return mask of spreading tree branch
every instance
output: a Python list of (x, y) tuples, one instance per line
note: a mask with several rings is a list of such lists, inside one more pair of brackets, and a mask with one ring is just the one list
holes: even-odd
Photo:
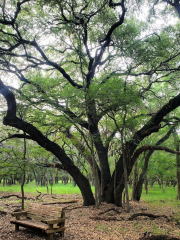
[(171, 153), (180, 155), (180, 152), (176, 151), (166, 147), (158, 146), (153, 146), (148, 145), (141, 147), (136, 150), (133, 155), (131, 159), (131, 162), (135, 163), (141, 153), (145, 151), (159, 150), (164, 151)]

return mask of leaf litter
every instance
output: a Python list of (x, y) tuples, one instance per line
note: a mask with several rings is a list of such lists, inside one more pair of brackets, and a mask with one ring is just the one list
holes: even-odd
[[(65, 195), (45, 195), (40, 200), (30, 194), (26, 194), (27, 199), (31, 199), (30, 202), (35, 202), (41, 204), (53, 203), (66, 209), (65, 236), (63, 239), (58, 233), (54, 234), (54, 240), (90, 240), (127, 240), (150, 239), (157, 239), (152, 237), (155, 235), (159, 236), (162, 235), (175, 238), (173, 239), (180, 239), (180, 216), (180, 208), (176, 207), (174, 208), (166, 207), (161, 204), (158, 206), (153, 206), (142, 201), (138, 202), (130, 202), (131, 209), (130, 213), (126, 213), (125, 206), (121, 207), (116, 207), (112, 204), (102, 203), (98, 210), (93, 206), (82, 206), (83, 202), (81, 197), (79, 194)], [(41, 232), (42, 231), (28, 229), (21, 227), (19, 231), (15, 232), (15, 226), (9, 223), (12, 217), (10, 213), (21, 206), (20, 200), (15, 196), (7, 198), (0, 199), (0, 239), (3, 240), (43, 240), (47, 239), (47, 235)], [(1, 192), (0, 197), (9, 195), (7, 192)], [(161, 240), (166, 238), (157, 238)]]

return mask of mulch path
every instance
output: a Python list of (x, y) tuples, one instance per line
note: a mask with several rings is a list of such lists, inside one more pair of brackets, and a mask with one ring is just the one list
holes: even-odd
[[(103, 203), (98, 210), (94, 206), (86, 207), (82, 206), (82, 200), (81, 196), (77, 194), (69, 195), (42, 195), (39, 200), (35, 198), (37, 194), (33, 196), (26, 194), (26, 198), (33, 198), (29, 201), (33, 203), (33, 199), (40, 204), (55, 202), (61, 202), (56, 205), (66, 208), (66, 220), (65, 227), (66, 225), (65, 237), (61, 238), (59, 234), (55, 234), (54, 240), (89, 240), (87, 239), (96, 240), (119, 240), (158, 239), (180, 239), (180, 224), (175, 217), (179, 213), (180, 217), (180, 209), (172, 209), (167, 207), (163, 207), (163, 203), (160, 202), (159, 206), (154, 207), (144, 203), (143, 201), (139, 203), (131, 202), (131, 212), (127, 214), (124, 207), (116, 207), (112, 204)], [(14, 230), (14, 225), (9, 223), (12, 218), (10, 213), (21, 206), (20, 200), (15, 196), (8, 198), (0, 199), (0, 240), (45, 240), (47, 236), (40, 232), (20, 227), (20, 231), (16, 232)], [(0, 192), (0, 198), (9, 194), (6, 192)], [(159, 238), (153, 238), (155, 234)], [(160, 235), (164, 235), (164, 238), (160, 237)]]

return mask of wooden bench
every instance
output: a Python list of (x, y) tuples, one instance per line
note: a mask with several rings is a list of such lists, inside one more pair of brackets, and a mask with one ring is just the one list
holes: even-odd
[(27, 204), (27, 206), (24, 211), (10, 213), (13, 214), (11, 215), (16, 217), (16, 219), (12, 219), (9, 223), (15, 224), (15, 230), (17, 231), (19, 230), (19, 226), (30, 228), (34, 228), (39, 229), (46, 233), (47, 235), (47, 239), (49, 240), (53, 240), (53, 236), (55, 232), (61, 233), (61, 236), (64, 237), (65, 225), (65, 210), (59, 207), (56, 207), (44, 205), (34, 203), (32, 204)]

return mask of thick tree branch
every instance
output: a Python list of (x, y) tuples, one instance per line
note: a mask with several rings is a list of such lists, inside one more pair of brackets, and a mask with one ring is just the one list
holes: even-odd
[(132, 146), (133, 146), (131, 149), (132, 153), (133, 153), (137, 145), (146, 137), (150, 135), (155, 132), (158, 132), (161, 127), (160, 123), (161, 123), (163, 119), (166, 115), (180, 106), (180, 94), (177, 95), (177, 96), (169, 100), (170, 101), (166, 104), (154, 115), (152, 117), (142, 128), (135, 133), (132, 139), (127, 143)]
[(159, 150), (164, 151), (171, 153), (180, 155), (180, 152), (170, 149), (166, 147), (158, 146), (153, 146), (147, 145), (142, 147), (141, 147), (136, 150), (133, 155), (131, 159), (131, 162), (134, 163), (135, 163), (141, 153), (145, 151)]
[(2, 94), (6, 100), (7, 102), (8, 108), (6, 117), (8, 118), (12, 117), (12, 118), (16, 116), (16, 103), (15, 98), (12, 92), (10, 92), (6, 86), (5, 86), (1, 80), (0, 78), (0, 94)]

